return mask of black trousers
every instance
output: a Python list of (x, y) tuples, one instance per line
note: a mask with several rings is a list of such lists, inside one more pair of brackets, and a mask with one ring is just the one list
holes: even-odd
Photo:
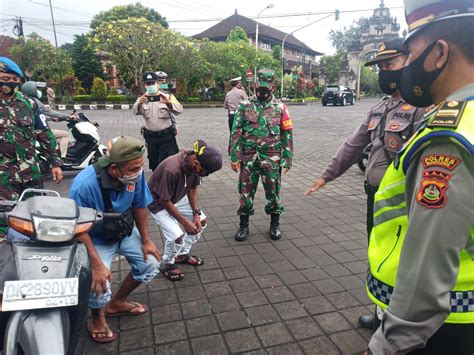
[(145, 135), (145, 139), (148, 151), (149, 167), (152, 171), (164, 160), (168, 157), (172, 155), (177, 154), (179, 151), (175, 135), (168, 133), (163, 134), (163, 135), (155, 137), (156, 136)]
[(365, 180), (364, 185), (365, 191), (367, 195), (367, 218), (366, 223), (367, 229), (368, 243), (369, 245), (371, 231), (373, 227), (374, 223), (373, 212), (374, 214), (374, 201), (375, 193), (377, 192), (378, 188), (377, 186), (373, 186), (368, 184)]
[(232, 113), (232, 115), (229, 111), (228, 114), (228, 121), (229, 133), (231, 133), (234, 119), (235, 113)]
[(428, 341), (425, 348), (412, 351), (406, 354), (413, 355), (474, 355), (474, 324), (451, 324), (445, 323)]

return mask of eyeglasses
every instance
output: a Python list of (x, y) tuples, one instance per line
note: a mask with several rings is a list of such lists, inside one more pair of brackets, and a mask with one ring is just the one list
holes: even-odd
[(4, 76), (0, 76), (0, 82), (5, 82), (3, 83), (11, 82), (16, 83), (20, 82), (20, 78), (15, 76), (16, 77)]

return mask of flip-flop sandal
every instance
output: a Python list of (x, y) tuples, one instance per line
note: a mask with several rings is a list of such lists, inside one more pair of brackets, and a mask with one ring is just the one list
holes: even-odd
[(168, 264), (160, 268), (160, 272), (162, 272), (164, 276), (170, 280), (171, 281), (179, 281), (183, 279), (184, 275), (179, 269), (176, 265), (170, 265)]
[[(112, 342), (116, 340), (118, 336), (116, 332), (109, 330), (111, 329), (107, 326), (105, 330), (103, 331), (92, 331), (91, 328), (91, 324), (92, 320), (88, 320), (87, 325), (87, 329), (90, 336), (93, 341), (100, 344), (104, 343), (108, 343)], [(110, 333), (108, 332), (112, 332), (112, 336), (107, 336)], [(97, 337), (97, 335), (105, 335), (105, 336)], [(93, 336), (96, 335), (95, 337)]]
[[(129, 301), (129, 303), (133, 306), (128, 309), (128, 310), (120, 312), (115, 313), (111, 313), (106, 310), (104, 314), (108, 317), (129, 316), (137, 316), (142, 315), (148, 312), (149, 310), (148, 306), (144, 304), (142, 304), (135, 302)], [(137, 308), (142, 308), (145, 310), (142, 312), (130, 312), (135, 309)]]
[[(180, 256), (184, 258), (180, 261), (176, 260), (176, 263), (181, 264), (186, 264), (194, 266), (200, 266), (204, 264), (204, 260), (203, 259), (196, 256), (192, 256), (188, 254), (186, 255), (182, 255)], [(192, 258), (196, 261), (189, 261), (192, 260), (191, 258)]]

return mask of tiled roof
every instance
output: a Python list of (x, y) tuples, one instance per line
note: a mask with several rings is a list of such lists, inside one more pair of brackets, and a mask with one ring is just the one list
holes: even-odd
[[(225, 40), (231, 31), (233, 29), (237, 26), (243, 28), (249, 37), (255, 37), (256, 27), (256, 21), (241, 15), (236, 12), (233, 15), (223, 20), (215, 25), (200, 33), (192, 37), (198, 39), (208, 38), (212, 40)], [(266, 25), (259, 22), (259, 39), (266, 39), (276, 43), (281, 43), (286, 34), (286, 33)], [(292, 35), (288, 35), (285, 41), (285, 47), (292, 47), (298, 49), (305, 48), (305, 52), (310, 55), (320, 55), (324, 54), (314, 50), (307, 46)]]

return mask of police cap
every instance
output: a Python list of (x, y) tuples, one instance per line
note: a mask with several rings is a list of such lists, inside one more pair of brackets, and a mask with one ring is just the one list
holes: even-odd
[(154, 72), (145, 72), (143, 76), (143, 81), (146, 82), (155, 82), (159, 79), (156, 73)]
[(403, 55), (408, 55), (408, 50), (407, 46), (403, 43), (403, 39), (399, 38), (390, 40), (381, 45), (375, 57), (375, 58), (366, 62), (364, 65), (367, 66), (373, 65), (385, 60), (389, 59)]
[(474, 16), (474, 7), (473, 0), (404, 0), (405, 13), (408, 26), (408, 35), (405, 40), (408, 39), (420, 30), (433, 23), (447, 19), (470, 16)]

